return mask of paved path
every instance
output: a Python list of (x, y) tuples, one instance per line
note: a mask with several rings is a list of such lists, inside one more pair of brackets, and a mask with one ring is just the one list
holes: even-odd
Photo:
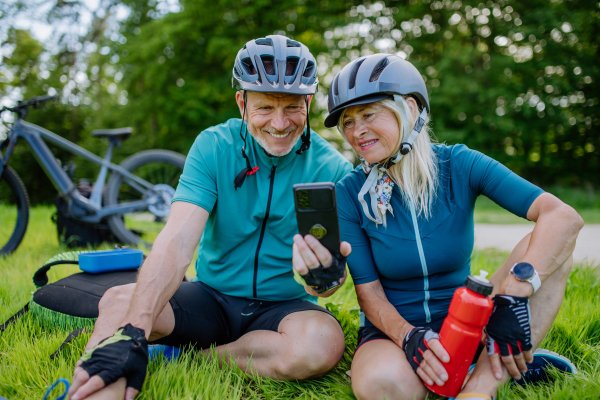
[[(522, 238), (533, 230), (534, 223), (529, 224), (510, 225), (488, 224), (475, 224), (475, 248), (483, 248), (494, 247), (504, 250), (511, 251)], [(582, 261), (586, 260), (591, 263), (596, 265), (600, 264), (600, 224), (592, 224), (584, 226), (579, 235), (574, 253), (575, 261)]]

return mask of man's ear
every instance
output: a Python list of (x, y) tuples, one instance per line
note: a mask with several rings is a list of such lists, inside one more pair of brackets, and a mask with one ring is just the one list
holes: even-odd
[[(239, 108), (240, 114), (243, 120), (244, 119), (245, 121), (244, 114), (244, 95), (243, 91), (237, 91), (236, 94), (236, 101)], [(247, 97), (246, 95), (246, 99), (247, 101)]]
[(310, 108), (310, 107), (313, 97), (313, 95), (309, 95), (307, 96), (308, 104), (308, 108), (307, 112)]

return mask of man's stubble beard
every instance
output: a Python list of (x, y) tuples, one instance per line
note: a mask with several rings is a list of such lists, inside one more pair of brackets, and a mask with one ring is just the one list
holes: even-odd
[[(271, 156), (278, 157), (282, 157), (290, 153), (295, 147), (302, 133), (296, 134), (296, 138), (293, 141), (289, 148), (283, 151), (278, 152), (271, 149), (268, 145), (266, 140), (262, 136), (258, 137), (252, 133), (253, 132), (249, 129), (250, 134), (265, 151), (265, 152)], [(299, 128), (295, 125), (294, 127), (290, 127), (283, 131), (284, 133), (290, 131), (294, 131)], [(262, 132), (266, 135), (270, 134), (267, 132)], [(270, 129), (268, 128), (262, 130), (267, 131)], [(275, 130), (271, 128), (276, 133), (280, 132)]]

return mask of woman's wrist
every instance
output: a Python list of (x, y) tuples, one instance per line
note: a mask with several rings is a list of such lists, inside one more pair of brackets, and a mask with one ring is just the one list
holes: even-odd
[(410, 331), (410, 330), (414, 328), (414, 326), (413, 326), (407, 322), (405, 322), (405, 323), (401, 325), (397, 331), (397, 333), (394, 338), (392, 338), (397, 345), (401, 348), (402, 348), (403, 342), (405, 338)]

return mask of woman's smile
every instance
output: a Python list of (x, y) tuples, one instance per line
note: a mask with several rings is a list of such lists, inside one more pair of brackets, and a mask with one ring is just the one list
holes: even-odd
[(362, 151), (365, 151), (369, 149), (375, 145), (379, 140), (377, 139), (369, 139), (371, 140), (362, 141), (358, 142), (359, 146), (361, 147)]

